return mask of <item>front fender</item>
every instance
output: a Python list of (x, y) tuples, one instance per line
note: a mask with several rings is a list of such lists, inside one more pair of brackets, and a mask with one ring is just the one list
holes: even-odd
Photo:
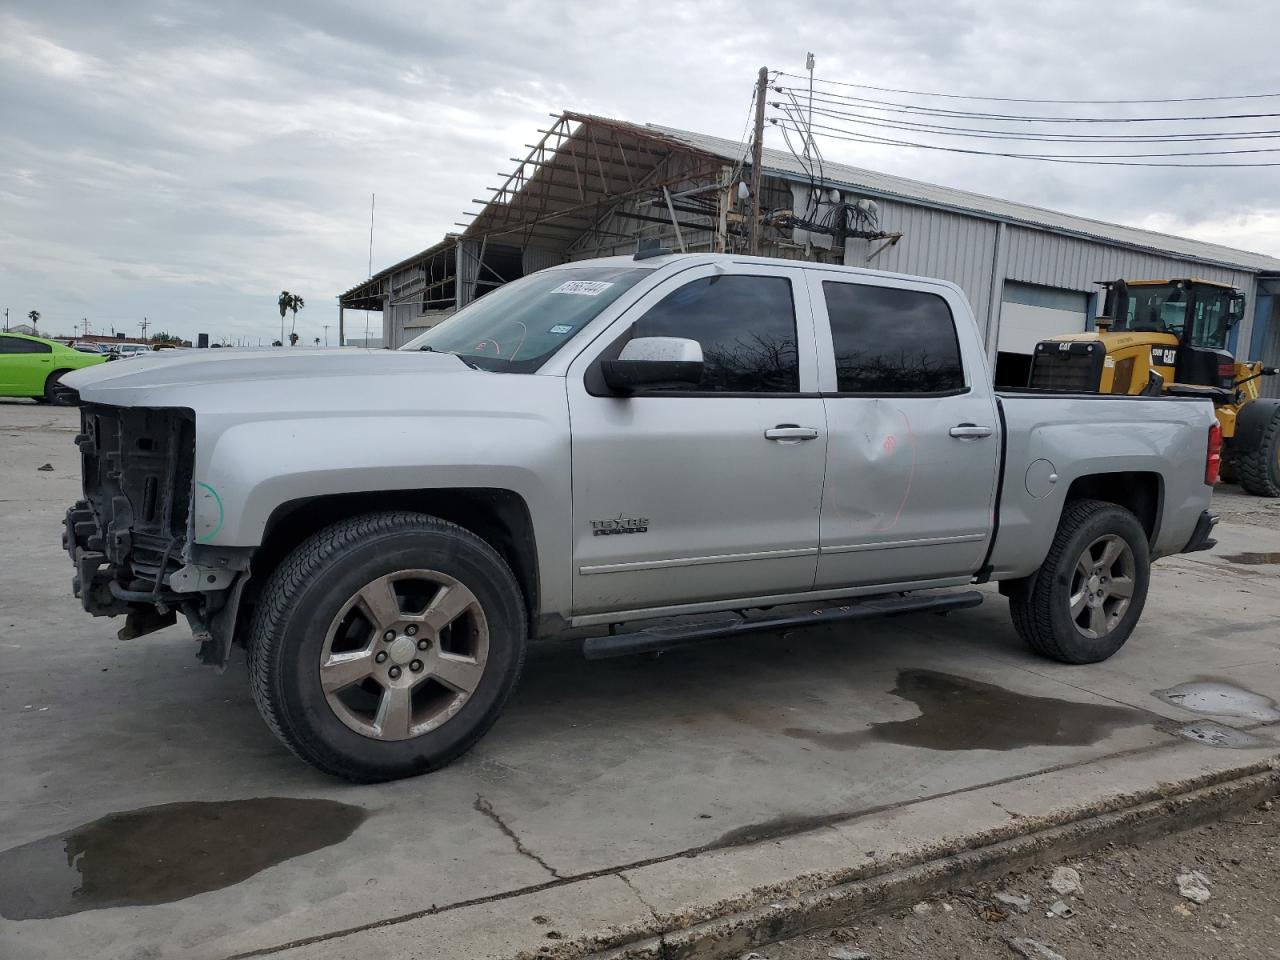
[(568, 564), (547, 561), (570, 556), (570, 467), (567, 413), (562, 408), (556, 413), (444, 413), (365, 416), (343, 415), (227, 421), (197, 417), (197, 451), (192, 500), (192, 535), (196, 543), (227, 547), (255, 547), (261, 544), (269, 518), (279, 505), (311, 497), (396, 490), (478, 488), (508, 489), (525, 499), (532, 521), (538, 550), (539, 576), (549, 609), (557, 609), (560, 598), (568, 596)]

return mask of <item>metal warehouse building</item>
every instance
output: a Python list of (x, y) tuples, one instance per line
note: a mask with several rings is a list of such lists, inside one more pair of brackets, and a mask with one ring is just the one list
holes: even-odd
[[(760, 248), (762, 255), (823, 261), (947, 279), (968, 294), (1003, 382), (1015, 382), (1036, 341), (1049, 335), (1088, 329), (1100, 307), (1099, 280), (1195, 277), (1232, 284), (1247, 294), (1246, 317), (1232, 337), (1253, 358), (1280, 365), (1280, 259), (1218, 245), (1083, 218), (846, 165), (807, 160), (788, 151), (766, 148), (763, 153), (761, 203), (765, 216)], [(570, 112), (560, 115), (493, 195), (461, 230), (355, 286), (339, 297), (340, 330), (344, 309), (382, 311), (381, 346), (397, 346), (494, 287), (555, 263), (635, 251), (638, 238), (657, 238), (674, 250), (746, 252), (749, 202), (743, 198), (749, 152), (742, 143), (660, 126), (638, 125)], [(1265, 390), (1280, 396), (1280, 384), (1270, 377)]]

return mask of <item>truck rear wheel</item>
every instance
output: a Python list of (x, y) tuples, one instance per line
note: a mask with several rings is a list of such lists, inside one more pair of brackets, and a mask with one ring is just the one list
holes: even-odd
[(257, 708), (278, 738), (302, 759), (328, 773), (359, 782), (375, 782), (419, 774), (443, 766), (471, 747), (495, 721), (521, 672), (526, 648), (526, 616), (520, 589), (502, 557), (479, 537), (453, 524), (420, 513), (390, 512), (355, 517), (324, 529), (299, 545), (270, 577), (257, 606), (250, 638), (249, 671)]
[(1239, 452), (1236, 458), (1240, 483), (1243, 489), (1252, 495), (1270, 497), (1280, 497), (1280, 409), (1277, 409), (1267, 423), (1257, 444), (1251, 449)]
[(1068, 502), (1046, 559), (1024, 593), (1010, 597), (1011, 614), (1017, 632), (1038, 654), (1067, 663), (1081, 664), (1105, 661), (1123, 646), (1141, 616), (1149, 586), (1150, 562), (1146, 533), (1133, 513), (1112, 503), (1094, 500)]

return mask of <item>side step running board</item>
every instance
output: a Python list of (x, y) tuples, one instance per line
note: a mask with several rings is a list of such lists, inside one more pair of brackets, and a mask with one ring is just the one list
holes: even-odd
[(817, 609), (810, 613), (774, 618), (748, 619), (737, 617), (732, 619), (679, 626), (656, 627), (631, 633), (587, 638), (583, 644), (583, 654), (588, 659), (602, 659), (658, 651), (701, 641), (775, 630), (925, 612), (940, 613), (978, 606), (983, 602), (983, 594), (977, 590), (958, 593), (871, 600)]

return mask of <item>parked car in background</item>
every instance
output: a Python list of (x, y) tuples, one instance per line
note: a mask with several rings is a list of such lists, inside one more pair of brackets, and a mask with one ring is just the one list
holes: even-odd
[(103, 356), (108, 356), (112, 354), (110, 345), (96, 342), (82, 341), (74, 341), (69, 345), (74, 349), (81, 352)]
[(131, 343), (121, 343), (115, 346), (115, 351), (121, 359), (132, 357), (152, 352), (151, 346), (145, 344)]
[(22, 334), (6, 333), (0, 335), (0, 397), (30, 397), (40, 402), (67, 404), (74, 402), (74, 393), (59, 384), (62, 376), (71, 371), (105, 362), (107, 358), (100, 354), (90, 354), (55, 341)]

